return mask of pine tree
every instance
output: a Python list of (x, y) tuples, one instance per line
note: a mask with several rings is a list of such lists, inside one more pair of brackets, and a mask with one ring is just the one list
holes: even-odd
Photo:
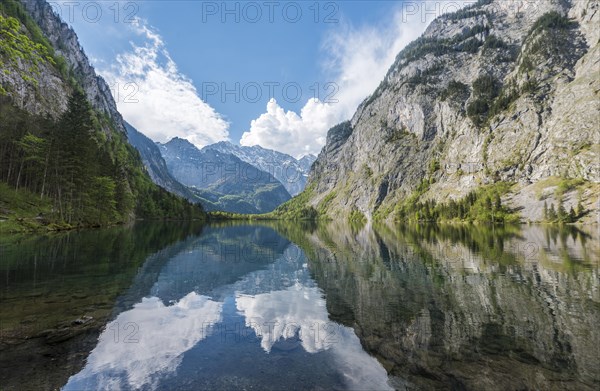
[(492, 209), (492, 201), (490, 197), (488, 196), (486, 196), (485, 203), (485, 208), (489, 211), (493, 210)]
[(496, 193), (495, 198), (495, 209), (496, 211), (500, 211), (502, 208), (502, 204), (501, 199), (498, 193), (497, 195)]
[(577, 206), (577, 215), (580, 219), (585, 213), (585, 209), (580, 199)]
[(549, 217), (548, 214), (548, 208), (547, 203), (548, 202), (544, 201), (543, 212), (543, 217), (545, 221), (547, 221)]
[(556, 221), (557, 217), (557, 216), (554, 205), (552, 202), (548, 211), (548, 220), (552, 222)]
[(98, 170), (99, 166), (97, 157), (98, 147), (92, 137), (94, 129), (94, 119), (91, 107), (84, 93), (80, 90), (76, 90), (69, 99), (67, 111), (61, 116), (56, 131), (53, 136), (56, 147), (56, 157), (54, 170), (58, 189), (58, 200), (64, 219), (70, 223), (81, 221), (85, 214), (86, 205), (88, 205), (88, 193), (93, 191), (94, 177)]
[(568, 222), (574, 222), (578, 219), (577, 218), (575, 211), (573, 207), (571, 207), (569, 211), (568, 218)]
[(557, 213), (558, 220), (561, 222), (566, 222), (567, 218), (568, 218), (568, 214), (564, 206), (562, 199), (559, 199), (559, 201)]

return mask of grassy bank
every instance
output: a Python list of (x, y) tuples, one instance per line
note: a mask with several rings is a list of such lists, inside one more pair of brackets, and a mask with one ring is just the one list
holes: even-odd
[[(41, 198), (39, 194), (32, 193), (25, 189), (16, 190), (5, 183), (0, 182), (0, 235), (9, 234), (39, 232), (53, 232), (87, 228), (96, 228), (123, 225), (126, 221), (108, 224), (87, 224), (83, 223), (71, 224), (62, 221), (52, 202), (47, 198)], [(201, 218), (183, 218), (171, 217), (173, 218), (159, 216), (154, 219), (145, 216), (144, 220), (177, 221), (206, 221), (204, 213)]]
[(36, 231), (40, 230), (53, 231), (74, 228), (68, 224), (57, 221), (54, 215), (52, 204), (49, 200), (40, 198), (40, 196), (23, 189), (17, 190), (10, 187), (6, 184), (0, 182), (0, 233), (15, 233)]

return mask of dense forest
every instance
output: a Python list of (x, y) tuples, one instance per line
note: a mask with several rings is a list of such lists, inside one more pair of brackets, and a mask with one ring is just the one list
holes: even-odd
[[(108, 225), (128, 221), (134, 218), (204, 218), (205, 214), (201, 206), (178, 197), (155, 185), (145, 171), (138, 152), (127, 142), (126, 135), (116, 130), (110, 119), (93, 109), (79, 83), (65, 67), (64, 59), (55, 54), (37, 27), (17, 3), (9, 2), (12, 7), (0, 6), (0, 69), (4, 72), (13, 72), (26, 82), (37, 86), (38, 66), (42, 63), (49, 63), (55, 68), (72, 90), (66, 111), (55, 117), (35, 115), (17, 107), (8, 93), (14, 86), (0, 85), (0, 217), (4, 220), (22, 221), (24, 217), (33, 217), (43, 225), (61, 228)], [(28, 213), (20, 213), (30, 205)], [(27, 224), (33, 228), (36, 224)]]
[(143, 171), (136, 151), (126, 143), (124, 136), (115, 132), (110, 139), (97, 129), (98, 121), (82, 91), (76, 90), (69, 100), (68, 110), (56, 121), (48, 117), (33, 116), (11, 105), (6, 98), (0, 98), (0, 112), (3, 119), (0, 123), (0, 180), (16, 190), (25, 190), (51, 202), (52, 212), (50, 216), (43, 216), (49, 220), (77, 226), (102, 225), (127, 221), (134, 217), (157, 218), (168, 218), (203, 217), (202, 208), (169, 193), (153, 184)]

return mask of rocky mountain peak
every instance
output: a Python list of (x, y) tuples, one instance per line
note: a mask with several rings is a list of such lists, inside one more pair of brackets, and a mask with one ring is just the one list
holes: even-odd
[[(332, 213), (358, 211), (369, 218), (377, 214), (393, 219), (396, 206), (412, 196), (422, 200), (432, 199), (441, 202), (460, 199), (472, 190), (500, 182), (516, 184), (510, 196), (516, 209), (530, 198), (535, 183), (553, 178), (579, 178), (588, 184), (599, 179), (598, 133), (591, 130), (597, 119), (600, 84), (597, 68), (591, 68), (600, 52), (593, 25), (600, 22), (597, 1), (498, 1), (485, 0), (452, 14), (445, 15), (434, 20), (423, 35), (400, 52), (381, 84), (360, 106), (350, 122), (340, 124), (329, 131), (326, 144), (312, 168), (310, 181), (315, 184), (310, 204)], [(539, 221), (542, 201), (538, 194), (533, 214), (527, 214), (526, 219)], [(581, 194), (593, 194), (593, 189), (579, 189)], [(542, 182), (542, 192), (552, 193)], [(572, 196), (568, 206), (577, 202)]]
[[(18, 80), (12, 74), (12, 80), (2, 80), (8, 75), (0, 76), (0, 82), (5, 81), (9, 84), (16, 85), (9, 93), (17, 105), (35, 114), (49, 114), (56, 117), (65, 110), (67, 98), (72, 91), (72, 86), (64, 80), (72, 77), (81, 85), (93, 107), (100, 112), (106, 114), (118, 131), (125, 132), (122, 118), (117, 108), (109, 87), (105, 80), (96, 73), (72, 28), (67, 25), (53, 10), (51, 4), (43, 0), (19, 0), (54, 49), (55, 57), (61, 59), (57, 65), (43, 64), (40, 71), (37, 88), (24, 80)], [(39, 99), (33, 97), (52, 97), (52, 99)], [(67, 77), (61, 77), (61, 72), (65, 73)]]

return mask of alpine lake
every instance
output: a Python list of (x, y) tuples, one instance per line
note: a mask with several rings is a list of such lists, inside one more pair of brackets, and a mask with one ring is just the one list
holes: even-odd
[(428, 225), (406, 226), (297, 222), (217, 223), (141, 222), (136, 225), (47, 235), (0, 235), (0, 389), (7, 390), (419, 390), (424, 389), (511, 390), (523, 389), (590, 390), (600, 389), (600, 243), (597, 227)]

